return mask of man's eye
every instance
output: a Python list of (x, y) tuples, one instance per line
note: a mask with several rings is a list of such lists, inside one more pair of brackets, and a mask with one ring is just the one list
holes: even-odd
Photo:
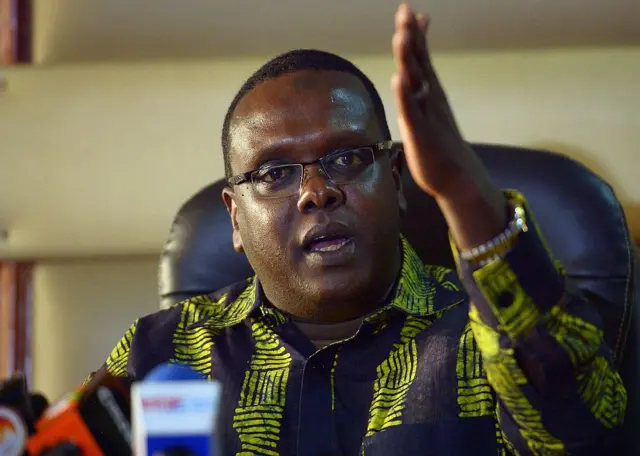
[(363, 163), (361, 155), (358, 151), (349, 151), (335, 155), (332, 159), (332, 164), (340, 167), (349, 166), (357, 166)]
[(254, 180), (267, 183), (274, 183), (287, 178), (293, 173), (291, 167), (283, 166), (277, 167), (265, 168), (257, 171), (254, 176)]

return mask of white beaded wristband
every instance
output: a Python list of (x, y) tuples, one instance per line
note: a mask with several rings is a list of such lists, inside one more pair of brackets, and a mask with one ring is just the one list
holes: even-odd
[(483, 266), (498, 259), (508, 251), (519, 234), (528, 230), (525, 211), (522, 206), (513, 204), (513, 217), (504, 231), (489, 241), (479, 246), (460, 252), (460, 257), (463, 261), (480, 263)]

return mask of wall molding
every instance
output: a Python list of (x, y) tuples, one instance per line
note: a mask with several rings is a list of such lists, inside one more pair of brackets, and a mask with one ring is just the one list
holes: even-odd
[(0, 0), (0, 66), (6, 66), (21, 63), (31, 63), (32, 59), (32, 34), (33, 0)]
[(33, 262), (0, 262), (0, 379), (6, 378), (15, 372), (23, 372), (30, 385), (32, 377), (32, 353), (33, 305)]

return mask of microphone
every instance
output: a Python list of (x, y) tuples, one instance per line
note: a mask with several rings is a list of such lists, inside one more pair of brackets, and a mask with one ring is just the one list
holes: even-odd
[(33, 417), (29, 402), (29, 398), (24, 377), (17, 375), (4, 381), (0, 387), (0, 454), (10, 456), (18, 456), (23, 453), (29, 432), (29, 426), (33, 426)]
[(134, 445), (134, 453), (138, 456), (212, 456), (221, 454), (220, 441), (215, 434), (221, 399), (221, 387), (218, 382), (207, 380), (205, 376), (182, 364), (176, 363), (166, 363), (158, 366), (149, 373), (142, 382), (135, 383), (132, 388), (132, 426)]
[(33, 412), (34, 420), (34, 430), (35, 428), (35, 423), (44, 413), (49, 406), (49, 403), (45, 396), (39, 393), (31, 393), (31, 407)]
[(131, 455), (130, 410), (129, 406), (130, 394), (130, 381), (125, 378), (114, 377), (105, 370), (101, 370), (87, 383), (61, 399), (46, 410), (42, 417), (36, 424), (36, 433), (27, 441), (27, 450), (31, 456), (78, 455), (105, 456), (120, 455), (124, 456)]
[(29, 394), (27, 390), (27, 383), (23, 375), (17, 374), (0, 384), (0, 456), (18, 456), (24, 453), (28, 436), (34, 433), (36, 421), (48, 405), (46, 398), (40, 394)]

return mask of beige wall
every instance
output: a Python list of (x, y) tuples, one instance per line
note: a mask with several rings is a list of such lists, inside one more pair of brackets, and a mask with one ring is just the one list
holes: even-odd
[(101, 365), (124, 332), (137, 317), (153, 312), (158, 309), (157, 286), (157, 273), (158, 257), (148, 257), (66, 261), (45, 261), (37, 265), (34, 276), (34, 313), (33, 388), (42, 391), (51, 400), (72, 389), (85, 378), (87, 374)]
[[(9, 68), (6, 72), (9, 84), (6, 94), (0, 94), (0, 220), (11, 229), (9, 242), (0, 246), (0, 255), (17, 256), (158, 253), (177, 206), (199, 188), (223, 175), (219, 136), (226, 108), (242, 81), (265, 60), (261, 58), (219, 61), (164, 61)], [(441, 53), (435, 56), (435, 64), (449, 94), (461, 127), (470, 141), (549, 146), (586, 162), (611, 180), (627, 207), (636, 232), (640, 236), (640, 187), (638, 155), (640, 140), (640, 46), (625, 48), (512, 52)], [(388, 81), (395, 67), (390, 55), (353, 57), (376, 84), (387, 107), (392, 134), (399, 139), (395, 107)]]

